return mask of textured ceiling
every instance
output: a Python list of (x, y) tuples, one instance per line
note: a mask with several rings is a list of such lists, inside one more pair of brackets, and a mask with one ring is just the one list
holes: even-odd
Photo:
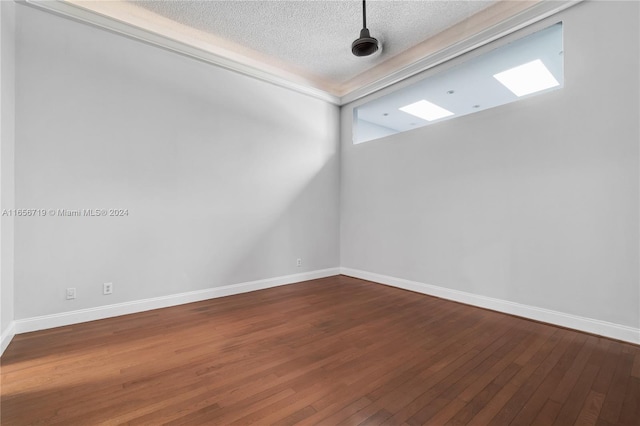
[(326, 87), (338, 87), (351, 79), (475, 14), (491, 5), (493, 1), (367, 1), (367, 25), (373, 37), (379, 38), (383, 45), (382, 52), (367, 58), (358, 58), (352, 55), (350, 49), (351, 42), (357, 38), (362, 27), (362, 1), (307, 1), (129, 1), (128, 4), (152, 13), (147, 19), (164, 18), (190, 29), (195, 29), (230, 43), (245, 55), (323, 83)]
[(472, 50), (567, 8), (583, 0), (370, 0), (367, 4), (367, 24), (372, 36), (382, 41), (383, 49), (372, 56), (359, 58), (352, 55), (350, 47), (362, 28), (362, 2), (358, 0), (232, 0), (20, 0), (32, 6), (93, 25), (216, 65), (220, 66), (337, 104), (348, 103)]

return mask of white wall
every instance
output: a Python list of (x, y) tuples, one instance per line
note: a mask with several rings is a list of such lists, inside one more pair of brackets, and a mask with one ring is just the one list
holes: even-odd
[(361, 119), (356, 121), (355, 128), (353, 134), (353, 139), (356, 143), (360, 143), (395, 134), (398, 132), (395, 130), (381, 126), (377, 124)]
[(351, 117), (354, 104), (342, 108), (341, 263), (343, 267), (608, 322), (637, 329), (640, 325), (639, 266), (639, 39), (639, 4), (635, 2), (583, 2), (545, 21), (549, 24), (564, 21), (565, 65), (565, 89), (360, 145), (351, 144)]
[[(54, 217), (15, 220), (15, 315), (5, 289), (5, 233), (2, 227), (2, 318), (22, 319), (339, 266), (381, 274), (633, 327), (639, 327), (638, 249), (638, 112), (638, 3), (587, 2), (574, 7), (546, 22), (565, 21), (565, 88), (546, 95), (355, 146), (351, 144), (352, 105), (342, 108), (342, 153), (337, 152), (338, 108), (317, 100), (119, 36), (21, 5), (17, 5), (16, 206), (50, 209), (127, 208), (130, 215), (124, 218)], [(3, 120), (2, 199), (5, 204), (6, 173)], [(77, 287), (78, 299), (64, 301), (64, 288)], [(114, 282), (115, 294), (102, 296), (102, 282)], [(298, 256), (304, 260), (303, 268), (294, 267)], [(3, 51), (2, 80), (7, 77)]]
[[(19, 207), (54, 209), (122, 208), (130, 211), (127, 217), (51, 217), (16, 220), (15, 317), (20, 319), (186, 292), (339, 266), (338, 108), (325, 102), (98, 29), (21, 5), (17, 7), (17, 25), (16, 200)], [(77, 300), (65, 301), (65, 287), (77, 287)], [(114, 282), (114, 295), (102, 296), (103, 282)], [(303, 267), (296, 267), (296, 258), (303, 258)]]
[[(14, 160), (15, 138), (15, 12), (15, 3), (2, 1), (0, 5), (0, 151), (0, 211), (14, 207)], [(5, 339), (0, 344), (0, 354), (10, 338), (10, 327), (14, 317), (14, 219), (9, 216), (2, 216), (0, 220), (0, 335)]]

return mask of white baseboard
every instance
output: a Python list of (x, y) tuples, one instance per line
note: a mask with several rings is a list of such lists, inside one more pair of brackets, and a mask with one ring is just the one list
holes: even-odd
[(315, 271), (236, 284), (177, 294), (61, 313), (17, 320), (13, 321), (0, 337), (0, 356), (16, 334), (58, 327), (178, 305), (253, 291), (341, 274), (459, 302), (565, 327), (583, 331), (640, 345), (640, 329), (613, 323), (564, 313), (441, 287), (349, 268), (331, 268)]
[(628, 342), (640, 345), (640, 329), (590, 318), (579, 316), (489, 297), (422, 283), (349, 268), (341, 267), (340, 274), (375, 282), (412, 291), (458, 302), (535, 320)]
[(15, 323), (16, 322), (12, 321), (4, 332), (1, 333), (0, 338), (0, 356), (2, 355), (15, 335)]
[[(16, 334), (30, 332), (129, 314), (195, 302), (290, 284), (308, 280), (322, 278), (339, 274), (339, 268), (326, 269), (272, 278), (188, 292), (153, 298), (139, 300), (48, 315), (16, 320), (11, 324)], [(3, 350), (4, 348), (4, 333), (3, 335)]]

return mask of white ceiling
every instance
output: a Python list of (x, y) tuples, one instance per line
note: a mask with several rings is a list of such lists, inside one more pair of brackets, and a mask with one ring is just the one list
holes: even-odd
[(492, 4), (492, 1), (459, 0), (455, 1), (368, 1), (367, 6), (367, 25), (373, 36), (383, 42), (383, 51), (372, 58), (358, 58), (351, 54), (351, 42), (357, 38), (362, 27), (362, 2), (358, 1), (199, 1), (132, 1), (135, 5), (184, 25), (200, 30), (269, 56), (288, 68), (294, 69), (335, 86), (343, 84), (364, 71), (412, 47), (447, 28), (453, 26)]
[(339, 104), (351, 101), (485, 43), (564, 8), (581, 0), (452, 0), (371, 0), (367, 2), (367, 25), (372, 35), (382, 42), (383, 50), (369, 57), (359, 58), (351, 54), (350, 47), (362, 27), (362, 2), (358, 0), (298, 0), (294, 1), (274, 0), (159, 0), (153, 1), (123, 0), (117, 1), (81, 0), (24, 0), (27, 4), (64, 15), (212, 63), (232, 69)]

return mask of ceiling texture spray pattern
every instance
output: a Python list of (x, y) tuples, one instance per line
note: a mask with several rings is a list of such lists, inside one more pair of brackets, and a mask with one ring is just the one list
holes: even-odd
[(372, 56), (356, 57), (351, 52), (351, 43), (357, 38), (362, 27), (362, 2), (358, 0), (234, 0), (119, 0), (107, 1), (85, 0), (17, 0), (32, 6), (65, 16), (213, 64), (227, 68), (340, 105), (348, 103), (444, 62), (575, 4), (582, 0), (370, 0), (367, 4), (367, 24), (372, 36), (381, 42), (382, 48)]
[(274, 58), (281, 62), (336, 85), (343, 84), (370, 68), (398, 54), (440, 32), (470, 17), (494, 2), (488, 1), (368, 1), (367, 6), (367, 23), (372, 35), (383, 43), (382, 52), (369, 58), (354, 57), (350, 49), (352, 40), (356, 39), (362, 26), (362, 1), (303, 1), (134, 1), (135, 5), (184, 25), (212, 34)]

